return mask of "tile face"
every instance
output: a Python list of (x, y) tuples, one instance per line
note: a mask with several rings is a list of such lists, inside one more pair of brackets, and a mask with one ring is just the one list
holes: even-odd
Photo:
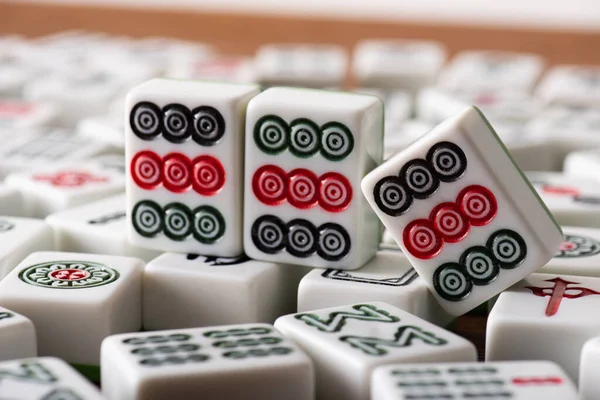
[(145, 330), (173, 329), (256, 322), (273, 323), (277, 317), (295, 312), (298, 283), (306, 271), (302, 268), (270, 262), (254, 261), (243, 255), (236, 257), (219, 257), (188, 254), (165, 253), (147, 264), (144, 274), (144, 311), (143, 325)]
[(440, 326), (450, 321), (451, 317), (439, 307), (428, 288), (402, 253), (397, 251), (380, 250), (372, 260), (356, 271), (347, 271), (331, 269), (314, 269), (303, 278), (298, 288), (298, 312), (306, 312), (313, 310), (359, 303), (369, 301), (379, 301), (387, 303)]
[(539, 56), (534, 54), (493, 51), (465, 51), (456, 55), (442, 73), (440, 77), (440, 86), (449, 90), (459, 90), (467, 88), (471, 90), (490, 90), (520, 92), (531, 92), (542, 73), (546, 62)]
[(27, 317), (35, 324), (39, 355), (59, 357), (70, 363), (93, 365), (98, 365), (100, 344), (105, 337), (117, 333), (135, 331), (141, 328), (141, 293), (143, 264), (139, 259), (111, 256), (74, 253), (46, 252), (37, 252), (28, 256), (0, 282), (0, 304)]
[(3, 399), (18, 400), (101, 400), (105, 399), (95, 387), (65, 362), (57, 358), (48, 357), (26, 358), (15, 360), (0, 362), (0, 395)]
[(579, 394), (581, 400), (592, 400), (596, 399), (600, 390), (600, 383), (598, 380), (596, 371), (600, 368), (600, 337), (596, 337), (587, 341), (584, 345), (581, 352), (581, 359), (579, 369)]
[(543, 359), (555, 362), (561, 366), (573, 380), (577, 380), (582, 346), (587, 340), (600, 335), (600, 323), (594, 318), (590, 318), (600, 306), (600, 278), (549, 274), (531, 274), (508, 290), (500, 294), (488, 317), (486, 335), (486, 361), (509, 360), (536, 360)]
[(346, 76), (347, 62), (347, 55), (343, 47), (335, 45), (319, 44), (267, 44), (259, 48), (254, 59), (256, 69), (257, 79), (261, 84), (267, 86), (282, 85), (312, 87), (316, 88), (335, 87), (341, 86)]
[(0, 280), (6, 276), (11, 270), (30, 254), (37, 251), (54, 250), (53, 233), (49, 226), (45, 224), (43, 220), (26, 218), (0, 216)]
[(250, 101), (246, 122), (245, 182), (244, 205), (244, 250), (253, 259), (325, 268), (357, 269), (375, 255), (379, 237), (379, 222), (359, 191), (360, 180), (382, 160), (382, 104), (376, 97), (357, 94), (290, 88), (272, 88), (263, 92)]
[(530, 181), (558, 223), (563, 225), (589, 227), (596, 228), (600, 228), (600, 185), (597, 181), (586, 178), (571, 177), (558, 173), (536, 173), (528, 172), (527, 175)]
[(0, 307), (0, 361), (29, 357), (33, 357), (37, 356), (37, 351), (36, 332), (33, 323), (26, 317), (6, 308)]
[(126, 156), (128, 172), (127, 187), (127, 203), (128, 239), (132, 244), (154, 250), (197, 253), (224, 256), (235, 256), (242, 253), (242, 226), (244, 115), (248, 101), (258, 93), (258, 86), (161, 79), (153, 79), (130, 91), (126, 101)]
[(559, 250), (549, 262), (537, 272), (542, 273), (551, 273), (565, 275), (600, 277), (600, 229), (596, 229), (577, 227), (563, 227), (564, 240)]
[(394, 363), (446, 361), (475, 361), (477, 356), (474, 345), (458, 336), (388, 304), (377, 302), (365, 303), (318, 310), (281, 317), (275, 323), (275, 327), (287, 337), (297, 343), (313, 360), (315, 364), (317, 388), (317, 398), (326, 400), (341, 399), (369, 399), (371, 373), (378, 366)]
[(525, 362), (461, 363), (399, 364), (377, 368), (373, 374), (371, 400), (462, 399), (503, 399), (526, 400), (536, 399), (559, 400), (578, 400), (577, 390), (570, 379), (558, 365), (545, 361), (531, 361)]
[(53, 229), (56, 246), (56, 250), (61, 251), (135, 257), (141, 258), (147, 261), (159, 256), (162, 252), (147, 249), (130, 244), (127, 239), (126, 234), (127, 221), (126, 216), (126, 205), (125, 194), (120, 194), (52, 214), (45, 218), (45, 222)]
[(314, 374), (312, 362), (299, 347), (276, 331), (271, 324), (231, 325), (205, 328), (133, 333), (111, 336), (102, 343), (102, 390), (107, 397), (114, 400), (129, 399), (152, 400), (170, 397), (183, 400), (204, 398), (237, 399), (274, 399), (309, 400), (314, 399)]
[(577, 105), (578, 106), (598, 106), (600, 103), (600, 68), (597, 66), (573, 65), (561, 65), (553, 68), (548, 72), (538, 88), (537, 93), (538, 97), (549, 104)]
[(39, 218), (43, 218), (52, 213), (100, 199), (125, 191), (125, 177), (119, 172), (105, 168), (94, 162), (87, 162), (58, 164), (10, 174), (6, 179), (6, 184), (10, 187), (16, 188), (22, 195), (25, 212), (27, 215)]
[(561, 230), (512, 159), (487, 121), (476, 108), (468, 108), (455, 117), (442, 123), (403, 151), (393, 156), (363, 179), (361, 186), (365, 196), (418, 273), (424, 280), (444, 309), (453, 315), (462, 315), (541, 267), (554, 255), (562, 242)]
[(435, 84), (439, 72), (446, 58), (446, 51), (442, 44), (437, 42), (413, 40), (366, 40), (358, 43), (354, 50), (352, 71), (361, 86), (389, 89), (401, 89), (413, 92), (423, 87)]
[[(0, 129), (26, 129), (37, 128), (52, 125), (58, 113), (57, 108), (50, 103), (27, 102), (22, 100), (0, 99)], [(1, 71), (1, 63), (0, 68)]]

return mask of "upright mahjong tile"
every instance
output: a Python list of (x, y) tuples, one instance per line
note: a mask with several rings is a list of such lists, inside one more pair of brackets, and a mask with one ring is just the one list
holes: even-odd
[(201, 398), (250, 400), (263, 399), (314, 400), (314, 372), (312, 362), (299, 347), (276, 331), (271, 324), (256, 324), (232, 325), (202, 328), (134, 333), (111, 336), (103, 342), (101, 351), (102, 391), (111, 400), (150, 400), (170, 398), (181, 400), (192, 400)]
[(401, 152), (393, 156), (363, 179), (361, 188), (367, 199), (418, 273), (423, 278), (444, 309), (455, 316), (463, 314), (540, 268), (555, 254), (562, 242), (561, 230), (511, 157), (487, 120), (477, 108), (467, 108), (463, 112), (439, 125)]
[(416, 362), (475, 361), (477, 357), (474, 345), (465, 339), (434, 325), (398, 308), (379, 302), (364, 303), (310, 311), (281, 317), (275, 323), (275, 327), (287, 337), (297, 343), (312, 359), (315, 364), (317, 393), (317, 398), (324, 400), (344, 399), (349, 400), (369, 400), (371, 374), (376, 367), (387, 364)]
[(88, 381), (64, 361), (54, 357), (42, 357), (40, 358), (25, 358), (8, 361), (0, 362), (0, 398), (14, 400), (105, 400), (97, 388)]
[(382, 160), (383, 111), (381, 101), (373, 96), (340, 92), (287, 88), (271, 88), (249, 101), (246, 123), (245, 185), (244, 202), (244, 249), (250, 258), (316, 267), (342, 269), (357, 269), (375, 255), (380, 235), (380, 228), (376, 217), (359, 191), (360, 180)]
[(472, 363), (439, 363), (391, 365), (375, 369), (372, 378), (371, 400), (394, 400), (497, 399), (528, 400), (536, 399), (553, 400), (579, 400), (577, 389), (571, 380), (559, 366), (554, 363), (546, 361), (510, 361), (504, 362)]
[(126, 102), (126, 156), (128, 172), (127, 197), (128, 238), (132, 244), (156, 250), (228, 256), (235, 256), (243, 253), (242, 240), (244, 118), (247, 102), (259, 92), (257, 85), (248, 85), (162, 79), (155, 79), (138, 86), (129, 92)]

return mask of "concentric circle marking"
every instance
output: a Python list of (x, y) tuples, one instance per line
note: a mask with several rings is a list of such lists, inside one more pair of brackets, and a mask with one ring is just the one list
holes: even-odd
[(185, 205), (181, 203), (170, 203), (165, 206), (164, 211), (164, 234), (173, 241), (183, 241), (191, 234), (193, 229), (192, 214), (189, 208)]
[(324, 259), (332, 262), (339, 261), (346, 257), (351, 252), (351, 239), (349, 234), (341, 225), (334, 223), (325, 223), (318, 228), (319, 236), (319, 242), (317, 250), (317, 254)]
[(214, 207), (208, 205), (204, 205), (194, 209), (192, 212), (193, 216), (193, 223), (192, 232), (195, 239), (200, 242), (206, 244), (212, 244), (217, 242), (222, 239), (226, 231), (226, 223), (224, 218), (220, 212)]
[(145, 237), (152, 238), (159, 234), (163, 228), (163, 209), (156, 203), (149, 200), (142, 200), (135, 205), (132, 211), (132, 225), (138, 234)]
[(382, 212), (388, 215), (395, 217), (404, 214), (409, 209), (413, 202), (413, 198), (406, 188), (402, 180), (396, 176), (389, 176), (383, 178), (376, 183), (373, 190), (374, 201)]
[(275, 155), (284, 151), (288, 146), (290, 137), (288, 124), (280, 117), (273, 115), (268, 115), (259, 119), (254, 126), (254, 140), (259, 149), (265, 153), (271, 155)]
[(255, 220), (251, 228), (251, 234), (252, 240), (257, 249), (266, 254), (276, 254), (283, 250), (286, 246), (287, 230), (286, 226), (282, 220), (272, 215), (263, 215)]
[(202, 155), (197, 157), (192, 161), (193, 169), (192, 183), (194, 191), (204, 196), (213, 196), (219, 193), (224, 187), (226, 180), (226, 173), (224, 168), (220, 161), (214, 157), (207, 155)]
[(498, 211), (498, 206), (497, 201), (493, 193), (488, 189), (479, 185), (472, 185), (463, 189), (459, 194), (457, 198), (457, 202), (460, 206), (463, 213), (468, 219), (471, 225), (478, 226), (484, 226), (491, 222), (495, 217)]
[(320, 149), (323, 156), (331, 161), (341, 161), (351, 154), (354, 147), (354, 138), (351, 131), (343, 124), (336, 122), (330, 122), (325, 124), (321, 128), (322, 135), (321, 138), (321, 145)]
[(444, 242), (455, 243), (461, 241), (466, 237), (470, 230), (470, 225), (469, 223), (457, 205), (449, 202), (444, 202), (435, 207), (431, 213), (430, 219), (432, 222), (434, 227), (443, 238)]
[(186, 107), (180, 104), (169, 104), (163, 108), (163, 137), (168, 141), (174, 143), (182, 143), (187, 140), (191, 136), (193, 129), (192, 116), (190, 110)]
[(130, 113), (129, 123), (132, 130), (136, 136), (143, 140), (152, 140), (160, 134), (162, 126), (162, 113), (159, 107), (153, 103), (147, 102), (140, 102), (134, 106)]
[(439, 181), (426, 161), (419, 159), (415, 159), (406, 163), (400, 172), (400, 176), (405, 186), (416, 199), (426, 199), (435, 193), (439, 186)]
[(320, 184), (319, 203), (321, 207), (327, 211), (336, 213), (346, 210), (351, 203), (353, 196), (352, 186), (349, 180), (344, 176), (338, 173), (332, 172), (323, 174), (320, 178)]
[(600, 253), (600, 243), (598, 240), (588, 237), (577, 235), (572, 235), (564, 234), (564, 240), (558, 252), (554, 257), (557, 258), (573, 258), (593, 256)]
[(295, 219), (287, 223), (287, 231), (286, 250), (293, 256), (301, 258), (306, 258), (311, 256), (317, 251), (318, 243), (318, 237), (319, 233), (314, 225), (308, 221), (301, 219)]
[(443, 264), (437, 268), (433, 275), (433, 286), (438, 295), (447, 301), (456, 302), (463, 300), (471, 293), (473, 286), (472, 282), (461, 265), (457, 263), (450, 262)]
[(151, 190), (161, 185), (163, 178), (162, 167), (162, 160), (159, 155), (151, 151), (143, 151), (136, 154), (131, 161), (131, 167), (130, 169), (132, 178), (137, 185), (142, 189)]
[(431, 222), (425, 219), (418, 219), (411, 222), (404, 228), (403, 235), (403, 242), (408, 252), (415, 257), (421, 259), (430, 259), (439, 254), (443, 247), (443, 239)]
[(318, 125), (306, 118), (300, 118), (290, 122), (290, 145), (289, 150), (294, 155), (301, 158), (307, 158), (312, 156), (318, 152), (320, 148), (320, 137), (321, 133)]
[(224, 135), (226, 126), (225, 121), (221, 113), (215, 108), (208, 106), (202, 106), (194, 109), (192, 112), (193, 123), (192, 140), (202, 146), (214, 146), (221, 140)]
[(443, 182), (452, 182), (457, 180), (465, 173), (467, 166), (467, 159), (463, 150), (455, 144), (450, 142), (444, 141), (445, 142), (440, 142), (431, 147), (426, 156), (426, 159), (436, 173), (437, 178)]
[(192, 184), (192, 177), (191, 173), (192, 169), (192, 162), (186, 155), (179, 153), (170, 153), (165, 156), (163, 160), (163, 184), (166, 189), (172, 192), (179, 193), (189, 190)]
[(318, 203), (319, 197), (319, 188), (320, 184), (316, 175), (308, 169), (295, 169), (288, 174), (288, 202), (293, 206), (297, 208), (304, 209), (312, 208)]
[(485, 246), (474, 246), (467, 249), (461, 256), (460, 262), (464, 267), (467, 274), (468, 274), (475, 285), (487, 285), (496, 279), (499, 275), (500, 269), (496, 261), (490, 251)]
[(24, 282), (34, 286), (58, 289), (75, 289), (96, 287), (106, 285), (116, 281), (119, 277), (119, 271), (100, 263), (87, 261), (53, 261), (43, 263), (35, 264), (24, 269), (19, 273), (19, 278)]
[(284, 203), (288, 194), (288, 177), (285, 171), (277, 166), (273, 165), (263, 165), (254, 174), (252, 180), (252, 185), (253, 191), (258, 200), (264, 204), (271, 206), (275, 206)]
[(486, 246), (491, 252), (494, 257), (498, 262), (500, 267), (504, 269), (512, 269), (517, 267), (525, 260), (527, 253), (527, 246), (525, 241), (517, 232), (507, 229), (495, 231), (487, 241)]

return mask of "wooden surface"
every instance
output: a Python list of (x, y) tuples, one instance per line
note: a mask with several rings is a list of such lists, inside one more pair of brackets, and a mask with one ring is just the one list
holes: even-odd
[(549, 31), (478, 26), (472, 27), (449, 26), (401, 22), (382, 22), (301, 18), (231, 14), (203, 13), (187, 11), (166, 11), (99, 7), (0, 2), (0, 33), (19, 33), (28, 36), (37, 36), (69, 29), (84, 29), (140, 37), (161, 35), (208, 42), (231, 54), (252, 54), (260, 44), (274, 42), (338, 43), (350, 49), (358, 40), (365, 38), (414, 38), (438, 40), (444, 43), (451, 54), (464, 49), (489, 49), (531, 52), (542, 54), (551, 64), (566, 63), (600, 64), (600, 32)]

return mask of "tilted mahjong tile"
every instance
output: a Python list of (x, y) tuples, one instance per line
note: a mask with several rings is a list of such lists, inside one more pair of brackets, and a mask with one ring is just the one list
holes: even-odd
[(104, 168), (93, 161), (75, 163), (65, 163), (32, 169), (28, 171), (16, 172), (9, 175), (6, 179), (6, 184), (20, 191), (26, 215), (43, 218), (52, 213), (83, 204), (101, 199), (117, 193), (123, 192), (125, 188), (125, 177), (117, 171)]
[(0, 176), (4, 176), (10, 173), (40, 167), (47, 167), (60, 163), (86, 161), (91, 157), (108, 153), (110, 146), (78, 136), (69, 131), (43, 128), (30, 133), (26, 133), (0, 144)]
[(324, 400), (344, 399), (349, 400), (369, 400), (371, 374), (376, 367), (392, 363), (460, 361), (475, 361), (477, 357), (474, 345), (465, 339), (421, 319), (396, 307), (380, 302), (367, 303), (317, 310), (281, 317), (275, 323), (275, 327), (287, 337), (297, 343), (312, 359), (315, 364), (317, 393), (317, 398)]
[(438, 42), (419, 40), (403, 40), (391, 39), (375, 40), (371, 39), (359, 42), (354, 49), (352, 71), (360, 85), (370, 87), (380, 87), (386, 89), (401, 89), (413, 92), (421, 88), (435, 84), (439, 72), (446, 58), (446, 52), (444, 46)]
[(147, 263), (144, 273), (143, 316), (143, 325), (145, 330), (171, 329), (254, 322), (272, 323), (279, 316), (295, 312), (298, 283), (307, 271), (303, 268), (296, 268), (272, 262), (254, 261), (244, 255), (228, 258), (190, 254), (166, 253)]
[(527, 175), (530, 181), (552, 214), (559, 224), (563, 225), (600, 228), (600, 183), (594, 180), (587, 178), (569, 177), (560, 173), (528, 172)]
[(88, 381), (64, 361), (54, 357), (41, 357), (39, 358), (25, 358), (8, 361), (0, 362), (0, 399), (15, 400), (105, 400), (104, 396)]
[(53, 229), (56, 249), (60, 251), (111, 255), (135, 257), (148, 261), (160, 255), (160, 252), (136, 246), (128, 242), (126, 235), (126, 207), (125, 194), (119, 194), (110, 197), (55, 213), (45, 218), (45, 222)]
[(555, 254), (562, 242), (561, 230), (509, 154), (489, 123), (477, 108), (472, 107), (439, 125), (401, 152), (393, 156), (363, 179), (361, 186), (365, 196), (388, 230), (445, 310), (454, 315), (462, 315), (541, 267)]
[(387, 250), (379, 250), (373, 259), (356, 271), (347, 271), (331, 269), (314, 269), (301, 280), (298, 289), (298, 312), (306, 312), (313, 310), (371, 301), (379, 301), (387, 303), (440, 326), (447, 324), (452, 318), (439, 305), (423, 281), (412, 267), (402, 252)]
[(501, 293), (488, 316), (486, 334), (486, 361), (509, 360), (547, 360), (555, 362), (565, 369), (571, 378), (577, 381), (582, 347), (587, 340), (600, 335), (600, 321), (593, 317), (600, 306), (600, 278), (536, 273), (527, 277), (509, 289)]
[(317, 44), (268, 44), (260, 47), (257, 52), (254, 60), (257, 78), (258, 82), (265, 86), (282, 85), (316, 87), (320, 88), (341, 86), (345, 80), (348, 58), (345, 49), (339, 45)]
[(265, 399), (314, 400), (314, 369), (311, 361), (299, 347), (276, 331), (272, 325), (254, 323), (242, 325), (232, 325), (191, 329), (133, 333), (111, 336), (103, 342), (101, 351), (102, 387), (103, 393), (112, 400), (150, 400), (170, 398), (183, 400), (204, 398), (209, 399)]
[(600, 105), (600, 67), (596, 66), (582, 65), (560, 65), (552, 68), (546, 75), (540, 84), (537, 91), (537, 96), (548, 104), (556, 104), (586, 106), (596, 106)]
[[(566, 157), (564, 161), (564, 174), (570, 177), (579, 178), (583, 178), (591, 180), (599, 181), (598, 170), (600, 170), (600, 151), (596, 150), (581, 150), (583, 151), (570, 152)], [(598, 126), (600, 129), (600, 111), (599, 114)]]
[(537, 272), (543, 273), (567, 275), (600, 277), (600, 229), (585, 228), (579, 227), (567, 227), (563, 226), (564, 241), (559, 250), (549, 262)]
[(525, 400), (539, 399), (550, 400), (578, 400), (577, 389), (570, 379), (558, 365), (547, 361), (515, 361), (511, 362), (475, 363), (402, 364), (378, 367), (373, 374), (371, 384), (371, 400), (416, 400), (473, 399), (502, 399)]
[(98, 365), (100, 344), (105, 337), (118, 333), (136, 331), (141, 328), (142, 284), (143, 261), (134, 258), (76, 253), (46, 252), (37, 252), (28, 256), (0, 282), (0, 304), (31, 319), (35, 326), (37, 335), (38, 350), (39, 356), (55, 356), (74, 364)]
[[(0, 307), (0, 361), (9, 360), (18, 358), (33, 357), (37, 356), (36, 330), (31, 320), (24, 316), (6, 308)], [(0, 399), (2, 399), (2, 392), (0, 389)], [(0, 374), (0, 382), (1, 380), (1, 372)]]
[(163, 79), (155, 79), (138, 86), (129, 92), (126, 103), (126, 156), (128, 172), (127, 187), (128, 240), (133, 244), (155, 250), (206, 254), (222, 256), (236, 256), (243, 252), (242, 239), (244, 115), (249, 100), (259, 92), (258, 86)]
[(53, 232), (50, 228), (43, 220), (26, 218), (4, 216), (0, 216), (0, 280), (4, 277), (26, 257), (30, 254), (37, 251), (54, 250)]
[(465, 89), (476, 90), (491, 90), (521, 92), (531, 92), (542, 73), (546, 62), (539, 56), (534, 54), (497, 51), (463, 51), (455, 56), (442, 72), (440, 76), (440, 86), (449, 90), (461, 90)]
[(47, 126), (51, 126), (55, 119), (58, 113), (56, 107), (49, 103), (40, 103), (17, 100), (5, 99), (7, 100), (0, 100), (0, 129), (12, 130), (14, 132), (20, 129), (26, 129), (37, 128)]
[(375, 255), (380, 235), (380, 223), (360, 192), (360, 180), (380, 162), (382, 157), (382, 103), (377, 97), (367, 95), (306, 89), (272, 88), (261, 93), (249, 102), (246, 123), (245, 186), (244, 199), (244, 251), (253, 259), (324, 268), (357, 269)]

